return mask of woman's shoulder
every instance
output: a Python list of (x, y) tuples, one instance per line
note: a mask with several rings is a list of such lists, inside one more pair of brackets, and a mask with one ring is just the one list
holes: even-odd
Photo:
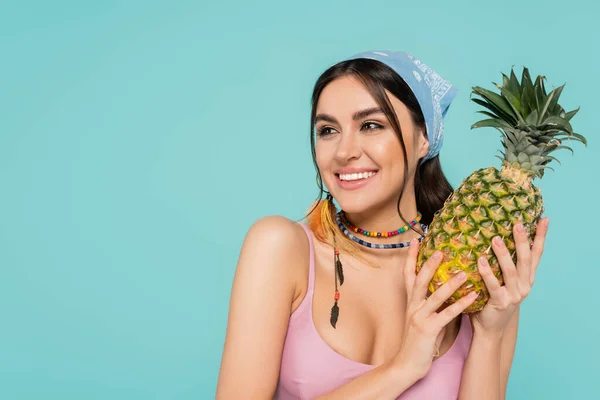
[(303, 228), (299, 223), (281, 215), (272, 215), (259, 218), (251, 225), (246, 237), (266, 245), (274, 245), (278, 247), (292, 248), (303, 247), (304, 243), (308, 247), (308, 239)]
[(283, 216), (273, 215), (259, 218), (251, 226), (245, 238), (240, 259), (240, 265), (250, 269), (256, 274), (271, 282), (276, 281), (280, 283), (286, 282), (293, 287), (294, 299), (298, 297), (304, 288), (310, 260), (310, 243), (304, 228), (298, 223)]

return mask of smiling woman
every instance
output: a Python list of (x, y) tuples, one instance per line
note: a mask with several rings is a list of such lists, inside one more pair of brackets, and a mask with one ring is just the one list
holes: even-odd
[[(426, 261), (415, 276), (418, 248), (436, 212), (453, 191), (440, 167), (439, 154), (443, 137), (443, 119), (457, 90), (427, 65), (406, 52), (363, 52), (333, 65), (320, 76), (313, 89), (311, 119), (311, 147), (320, 193), (305, 222), (298, 223), (279, 216), (265, 217), (253, 224), (244, 241), (233, 284), (227, 331), (217, 391), (218, 399), (434, 399), (503, 399), (514, 350), (518, 313), (494, 316), (494, 332), (477, 328), (463, 311), (476, 299), (476, 292), (448, 306), (444, 302), (465, 282), (466, 274), (458, 274), (430, 295), (427, 287), (442, 258), (436, 255)], [(342, 208), (338, 212), (333, 200)]]

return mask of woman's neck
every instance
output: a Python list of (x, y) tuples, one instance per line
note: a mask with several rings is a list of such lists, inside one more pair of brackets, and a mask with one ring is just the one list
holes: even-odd
[(369, 232), (385, 232), (394, 231), (401, 228), (417, 217), (417, 208), (415, 207), (405, 208), (401, 207), (400, 210), (403, 216), (406, 221), (402, 220), (396, 208), (385, 210), (385, 209), (366, 212), (364, 213), (351, 213), (345, 212), (347, 219), (355, 226)]
[[(405, 194), (402, 198), (400, 205), (400, 210), (403, 216), (407, 221), (403, 221), (398, 212), (397, 202), (391, 202), (387, 205), (382, 207), (375, 207), (360, 213), (345, 212), (348, 221), (358, 228), (371, 232), (388, 232), (397, 230), (401, 228), (417, 217), (418, 212), (414, 195)], [(368, 242), (382, 244), (388, 244), (408, 241), (413, 238), (417, 238), (421, 236), (422, 230), (419, 223), (412, 229), (410, 228), (404, 232), (390, 238), (365, 237), (359, 233), (350, 232)], [(379, 249), (363, 248), (368, 253), (379, 256), (391, 256), (395, 253), (405, 253), (406, 248), (392, 249)]]
[(359, 213), (344, 211), (349, 221), (355, 226), (369, 232), (387, 232), (396, 230), (402, 227), (417, 217), (418, 211), (414, 194), (404, 194), (401, 200), (400, 209), (402, 215), (406, 221), (403, 221), (398, 212), (398, 206), (396, 201), (391, 201), (387, 204), (382, 206), (378, 205)]

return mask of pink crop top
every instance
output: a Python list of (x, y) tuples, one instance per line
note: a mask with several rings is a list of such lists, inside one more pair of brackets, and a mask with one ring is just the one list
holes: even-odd
[[(348, 359), (335, 351), (321, 338), (314, 325), (312, 314), (312, 300), (314, 289), (315, 263), (312, 233), (304, 223), (300, 223), (308, 235), (310, 246), (310, 261), (308, 286), (306, 296), (290, 318), (283, 350), (279, 380), (274, 399), (281, 400), (312, 399), (339, 387), (376, 367)], [(462, 372), (470, 346), (472, 335), (472, 330), (468, 316), (463, 314), (458, 334), (451, 348), (439, 358), (433, 361), (432, 366), (425, 377), (417, 382), (397, 398), (403, 400), (417, 399), (422, 400), (434, 399), (439, 400), (457, 399)]]

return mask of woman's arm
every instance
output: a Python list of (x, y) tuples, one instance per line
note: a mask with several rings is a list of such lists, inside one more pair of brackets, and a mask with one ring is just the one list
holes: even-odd
[(516, 344), (519, 313), (518, 308), (503, 334), (492, 334), (475, 329), (471, 346), (463, 372), (460, 389), (459, 400), (482, 399), (504, 399), (506, 395), (506, 390)]
[(390, 399), (395, 399), (416, 382), (424, 376), (414, 374), (416, 372), (410, 368), (405, 368), (392, 361), (381, 365), (358, 377), (346, 384), (328, 393), (318, 397), (314, 400), (367, 400), (376, 399), (381, 400)]
[(275, 392), (279, 374), (282, 351), (291, 312), (291, 306), (296, 296), (296, 277), (305, 272), (308, 264), (309, 247), (307, 238), (300, 226), (283, 217), (272, 216), (260, 219), (252, 225), (243, 243), (232, 287), (227, 329), (216, 394), (216, 399), (272, 399)]
[(537, 226), (535, 237), (530, 247), (528, 234), (518, 222), (513, 228), (517, 258), (517, 266), (513, 261), (512, 256), (501, 237), (492, 239), (492, 248), (498, 260), (504, 279), (504, 285), (501, 284), (492, 271), (485, 257), (479, 259), (478, 268), (482, 278), (490, 293), (490, 299), (482, 310), (470, 316), (474, 330), (471, 348), (463, 371), (459, 399), (466, 400), (485, 398), (491, 400), (505, 398), (507, 383), (516, 345), (520, 304), (529, 295), (542, 254), (549, 223), (548, 218), (542, 218)]
[(519, 307), (510, 321), (502, 340), (501, 348), (500, 371), (500, 379), (502, 399), (506, 398), (506, 393), (509, 376), (514, 356), (516, 346), (520, 307)]

